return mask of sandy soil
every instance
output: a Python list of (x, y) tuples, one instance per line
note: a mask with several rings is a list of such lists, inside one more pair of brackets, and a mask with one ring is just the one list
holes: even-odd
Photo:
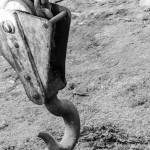
[[(150, 150), (150, 74), (150, 9), (146, 8), (140, 8), (138, 5), (138, 0), (65, 0), (60, 4), (71, 9), (72, 15), (72, 22), (68, 46), (66, 75), (68, 83), (66, 88), (58, 93), (61, 99), (68, 99), (74, 103), (78, 109), (81, 119), (81, 136), (75, 150), (96, 150), (101, 149), (106, 150), (110, 149), (115, 150)], [(14, 72), (5, 60), (1, 56), (0, 61), (0, 150), (43, 150), (45, 145), (41, 140), (37, 138), (38, 131), (46, 131), (52, 134), (59, 141), (63, 134), (64, 127), (62, 119), (52, 115), (46, 110), (44, 106), (38, 106), (29, 101), (20, 82), (17, 78)]]

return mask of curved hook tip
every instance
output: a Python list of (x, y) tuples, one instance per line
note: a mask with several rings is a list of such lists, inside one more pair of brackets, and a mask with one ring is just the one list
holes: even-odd
[(40, 132), (38, 135), (38, 137), (42, 139), (46, 144), (48, 144), (51, 138), (51, 137), (48, 133)]
[(47, 133), (43, 132), (40, 132), (38, 135), (38, 137), (42, 139), (46, 144), (47, 145), (47, 149), (45, 150), (60, 150), (59, 145), (53, 137)]

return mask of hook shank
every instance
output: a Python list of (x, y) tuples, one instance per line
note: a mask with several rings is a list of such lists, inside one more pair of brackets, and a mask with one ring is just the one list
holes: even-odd
[(63, 117), (65, 124), (65, 130), (64, 135), (60, 143), (57, 143), (53, 138), (53, 137), (46, 133), (41, 132), (38, 136), (44, 140), (47, 145), (47, 150), (72, 150), (74, 147), (79, 137), (80, 133), (80, 121), (78, 112), (74, 105), (69, 101), (67, 100), (59, 100), (56, 95), (51, 98), (52, 99), (47, 99), (45, 105), (49, 112), (57, 116)]

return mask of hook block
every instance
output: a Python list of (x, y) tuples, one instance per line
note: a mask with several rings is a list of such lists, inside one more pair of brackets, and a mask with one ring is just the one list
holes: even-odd
[[(50, 97), (56, 93), (61, 89), (65, 87), (66, 83), (65, 76), (65, 63), (66, 53), (68, 38), (70, 23), (70, 16), (69, 11), (63, 18), (57, 19), (57, 22), (53, 23), (53, 21), (43, 18), (32, 15), (26, 12), (10, 10), (0, 9), (0, 45), (1, 49), (0, 50), (2, 54), (11, 65), (17, 73), (23, 85), (27, 95), (31, 101), (35, 103), (40, 105), (45, 103), (45, 97)], [(52, 6), (52, 10), (55, 18), (59, 18), (56, 16), (64, 10), (64, 8), (54, 4), (48, 4)], [(55, 21), (56, 19), (51, 18)]]

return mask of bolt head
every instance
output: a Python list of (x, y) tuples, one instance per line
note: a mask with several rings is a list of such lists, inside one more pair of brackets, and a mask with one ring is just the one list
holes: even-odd
[(15, 48), (19, 48), (19, 45), (16, 41), (14, 44)]
[(44, 23), (43, 26), (45, 29), (48, 29), (49, 25), (48, 27), (48, 24)]
[(24, 76), (27, 81), (31, 81), (31, 77), (30, 76), (26, 74), (25, 76)]

